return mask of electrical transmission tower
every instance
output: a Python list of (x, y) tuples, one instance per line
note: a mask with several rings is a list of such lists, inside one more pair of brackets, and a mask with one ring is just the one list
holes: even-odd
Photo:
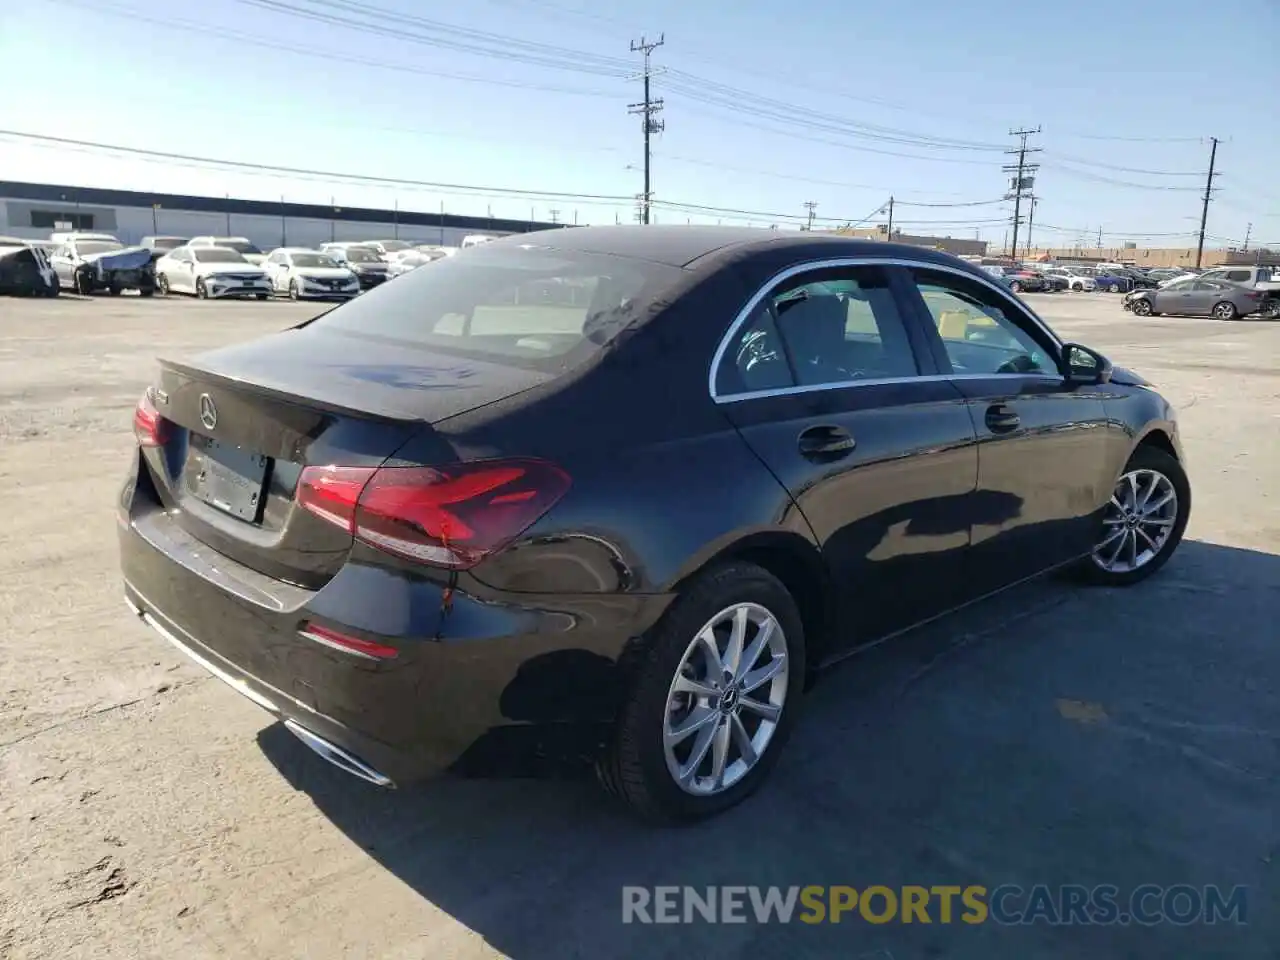
[(552, 207), (549, 211), (550, 220), (552, 224), (558, 224), (559, 220), (560, 210)]
[(817, 201), (806, 201), (803, 205), (807, 211), (807, 223), (804, 229), (812, 232), (817, 205)]
[(1023, 198), (1030, 195), (1035, 181), (1034, 175), (1039, 165), (1027, 162), (1027, 154), (1039, 152), (1041, 148), (1028, 146), (1028, 136), (1040, 134), (1041, 129), (1038, 125), (1035, 129), (1010, 130), (1010, 136), (1020, 137), (1020, 146), (1005, 152), (1017, 156), (1017, 163), (1003, 166), (1004, 172), (1012, 173), (1010, 191), (1004, 198), (1014, 200), (1015, 206), (1012, 227), (1012, 244), (1009, 248), (1012, 255), (1016, 257), (1018, 246), (1018, 233), (1021, 222), (1021, 206)]
[(639, 41), (632, 41), (630, 48), (632, 52), (641, 52), (644, 58), (643, 87), (644, 97), (643, 102), (628, 105), (628, 112), (641, 116), (644, 141), (644, 189), (640, 196), (642, 213), (641, 223), (650, 224), (650, 208), (652, 196), (651, 183), (651, 136), (662, 132), (665, 126), (664, 121), (656, 116), (663, 110), (663, 99), (651, 97), (651, 78), (653, 74), (650, 62), (652, 52), (665, 43), (665, 35), (661, 34), (656, 41), (647, 41), (643, 35)]
[(1196, 261), (1197, 269), (1201, 266), (1207, 220), (1208, 207), (1212, 198), (1214, 177), (1220, 175), (1215, 173), (1216, 151), (1220, 139), (1211, 137), (1211, 151), (1205, 190), (1203, 197), (1202, 215), (1200, 225)]

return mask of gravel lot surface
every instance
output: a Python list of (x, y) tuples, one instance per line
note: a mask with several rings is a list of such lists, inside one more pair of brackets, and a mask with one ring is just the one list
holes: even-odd
[[(9, 495), (0, 546), (0, 958), (390, 957), (395, 958), (935, 958), (1278, 957), (1280, 901), (1280, 323), (1132, 318), (1113, 296), (1059, 294), (1027, 297), (1058, 331), (1148, 375), (1179, 407), (1196, 502), (1182, 551), (1156, 579), (1130, 591), (1090, 590), (1055, 581), (1029, 585), (849, 661), (822, 681), (772, 782), (756, 799), (713, 823), (672, 832), (641, 829), (607, 805), (588, 781), (443, 781), (400, 792), (380, 792), (323, 764), (255, 707), (200, 671), (127, 614), (118, 581), (112, 503), (131, 451), (130, 414), (160, 354), (186, 354), (285, 327), (319, 310), (315, 305), (123, 299), (0, 300), (0, 487)], [(924, 925), (622, 925), (623, 884), (946, 884), (1246, 884), (1248, 925), (1091, 927)]]

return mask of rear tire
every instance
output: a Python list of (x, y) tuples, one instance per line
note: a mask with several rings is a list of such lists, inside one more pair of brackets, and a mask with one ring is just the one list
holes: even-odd
[[(1144, 580), (1158, 571), (1171, 557), (1181, 542), (1189, 517), (1191, 506), (1191, 488), (1184, 469), (1177, 459), (1165, 451), (1151, 446), (1139, 446), (1131, 456), (1118, 480), (1111, 504), (1119, 503), (1123, 508), (1105, 507), (1099, 522), (1099, 537), (1095, 552), (1080, 563), (1076, 571), (1081, 580), (1097, 585), (1108, 586), (1129, 586)], [(1109, 566), (1104, 562), (1110, 554), (1109, 541), (1113, 543), (1127, 525), (1123, 519), (1133, 497), (1131, 513), (1151, 518), (1137, 523), (1131, 539), (1138, 547), (1137, 560), (1151, 545), (1150, 537), (1154, 537), (1159, 544), (1150, 557), (1128, 569), (1118, 566)], [(1146, 512), (1145, 507), (1157, 502), (1171, 490), (1173, 495), (1172, 510), (1162, 509)], [(1138, 477), (1136, 497), (1130, 493), (1127, 478), (1135, 473)], [(1170, 521), (1166, 538), (1160, 541), (1159, 532), (1166, 521)], [(1164, 478), (1149, 490), (1147, 486), (1154, 478)], [(1143, 493), (1149, 494), (1144, 504)]]
[(1212, 310), (1212, 315), (1217, 318), (1224, 321), (1229, 321), (1237, 319), (1239, 314), (1234, 304), (1229, 301), (1222, 301), (1214, 306)]
[[(641, 818), (658, 824), (693, 821), (717, 814), (743, 801), (759, 787), (779, 758), (801, 706), (805, 676), (805, 644), (803, 623), (793, 597), (775, 576), (753, 563), (733, 562), (706, 571), (689, 585), (637, 648), (629, 689), (622, 704), (610, 744), (596, 766), (602, 785)], [(699, 637), (716, 637), (716, 659), (729, 667), (731, 626), (741, 610), (742, 646), (748, 652), (762, 633), (769, 641), (747, 664), (743, 655), (734, 681), (716, 672)], [(695, 714), (706, 720), (683, 739), (671, 738), (671, 727), (694, 722)], [(742, 684), (743, 675), (758, 678), (765, 669), (775, 670), (773, 678), (756, 687)], [(677, 691), (677, 683), (695, 683), (713, 697)], [(766, 721), (757, 709), (777, 707), (776, 721)], [(749, 762), (740, 737), (749, 740), (755, 761)], [(717, 750), (721, 752), (719, 782), (714, 774)], [(704, 759), (692, 764), (694, 751), (701, 747)], [(767, 630), (748, 617), (773, 622)], [(682, 765), (686, 773), (683, 787), (676, 777)], [(695, 662), (706, 668), (700, 677)]]
[(139, 295), (144, 298), (150, 298), (154, 296), (155, 292), (155, 287), (149, 288), (141, 288), (139, 291)]
[(266, 301), (268, 298), (268, 294), (264, 293), (255, 294), (258, 301)]
[(1108, 291), (1113, 294), (1118, 294), (1120, 291), (1120, 285), (1113, 283), (1108, 287)]

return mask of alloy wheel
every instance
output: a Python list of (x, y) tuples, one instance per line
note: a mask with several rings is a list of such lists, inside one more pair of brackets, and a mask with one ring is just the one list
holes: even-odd
[(663, 744), (667, 770), (684, 792), (702, 797), (718, 794), (740, 782), (764, 756), (777, 729), (787, 697), (789, 664), (786, 638), (779, 620), (766, 608), (756, 603), (737, 603), (719, 612), (701, 628), (687, 647), (668, 692), (664, 719)]
[(1134, 313), (1140, 316), (1149, 316), (1152, 312), (1152, 308), (1150, 302), (1144, 298), (1139, 298), (1134, 301), (1132, 309)]
[(1120, 477), (1112, 497), (1104, 508), (1102, 537), (1093, 550), (1093, 561), (1101, 569), (1109, 573), (1127, 573), (1142, 568), (1156, 557), (1169, 541), (1178, 518), (1179, 503), (1176, 490), (1169, 478), (1158, 471), (1146, 468), (1129, 471)]
[(1237, 312), (1233, 304), (1224, 301), (1216, 305), (1213, 310), (1213, 314), (1218, 318), (1224, 320), (1230, 320), (1235, 318)]

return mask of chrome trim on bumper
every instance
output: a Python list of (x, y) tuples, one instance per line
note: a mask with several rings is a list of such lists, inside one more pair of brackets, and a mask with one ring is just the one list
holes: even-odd
[[(308, 729), (293, 719), (285, 717), (275, 703), (242, 680), (234, 676), (188, 646), (155, 616), (138, 606), (126, 594), (125, 603), (133, 614), (195, 663), (282, 722), (285, 728), (318, 756), (351, 775), (381, 787), (395, 788), (394, 781), (347, 751)], [(313, 709), (291, 697), (270, 688), (292, 704), (315, 714)]]
[(370, 767), (351, 754), (290, 719), (285, 719), (282, 724), (306, 746), (323, 759), (352, 775), (381, 787), (395, 787), (394, 781)]

